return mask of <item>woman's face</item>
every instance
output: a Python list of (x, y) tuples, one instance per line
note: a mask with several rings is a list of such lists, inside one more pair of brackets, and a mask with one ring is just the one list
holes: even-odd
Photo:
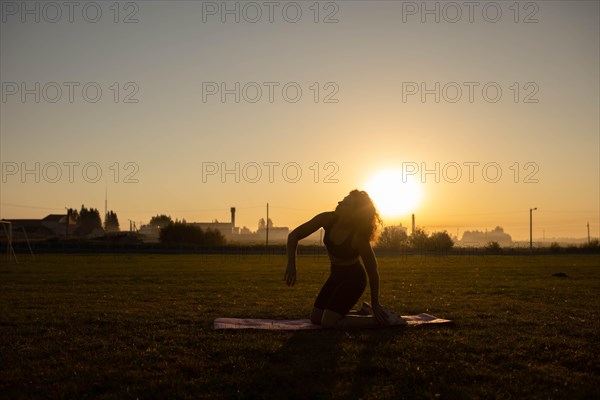
[(338, 216), (346, 218), (347, 217), (351, 215), (355, 208), (355, 199), (352, 197), (348, 195), (342, 201), (338, 202), (338, 206), (336, 207), (335, 212)]

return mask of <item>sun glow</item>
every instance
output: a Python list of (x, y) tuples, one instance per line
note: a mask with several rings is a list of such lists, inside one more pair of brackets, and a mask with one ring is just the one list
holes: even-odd
[(419, 206), (422, 196), (422, 191), (420, 183), (411, 176), (406, 176), (403, 178), (401, 170), (387, 169), (378, 172), (370, 178), (366, 185), (366, 190), (375, 203), (380, 213), (383, 218), (397, 218), (411, 213)]

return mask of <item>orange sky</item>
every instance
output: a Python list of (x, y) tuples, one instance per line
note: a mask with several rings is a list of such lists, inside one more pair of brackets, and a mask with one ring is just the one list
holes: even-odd
[[(275, 225), (293, 227), (321, 211), (333, 209), (351, 188), (365, 188), (381, 170), (402, 170), (420, 183), (421, 201), (413, 208), (418, 224), (431, 231), (447, 229), (451, 233), (502, 226), (516, 239), (529, 238), (529, 208), (535, 207), (535, 237), (586, 237), (588, 221), (592, 236), (600, 236), (599, 13), (598, 2), (519, 2), (516, 10), (512, 2), (497, 2), (501, 15), (487, 1), (473, 11), (471, 22), (467, 6), (462, 2), (460, 19), (453, 8), (433, 2), (414, 2), (418, 9), (406, 8), (409, 2), (319, 2), (318, 16), (308, 2), (300, 2), (301, 15), (290, 2), (278, 3), (271, 20), (263, 2), (261, 18), (242, 3), (228, 1), (232, 14), (195, 2), (121, 2), (119, 15), (105, 3), (98, 21), (75, 8), (72, 21), (40, 8), (39, 20), (19, 9), (2, 9), (0, 61), (3, 100), (0, 104), (1, 218), (34, 218), (84, 204), (104, 211), (104, 195), (108, 191), (109, 208), (116, 211), (124, 229), (130, 219), (140, 225), (159, 212), (190, 221), (228, 220), (230, 206), (237, 206), (237, 224), (255, 229), (268, 201)], [(385, 220), (410, 226), (410, 214)], [(407, 191), (391, 179), (388, 188)]]

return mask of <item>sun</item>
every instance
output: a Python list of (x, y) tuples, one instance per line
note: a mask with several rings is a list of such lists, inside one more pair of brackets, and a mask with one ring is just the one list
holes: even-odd
[(412, 213), (420, 204), (422, 197), (422, 191), (421, 184), (412, 176), (406, 176), (403, 178), (401, 170), (391, 169), (386, 169), (378, 172), (369, 179), (365, 188), (375, 203), (380, 213), (383, 218), (397, 218)]

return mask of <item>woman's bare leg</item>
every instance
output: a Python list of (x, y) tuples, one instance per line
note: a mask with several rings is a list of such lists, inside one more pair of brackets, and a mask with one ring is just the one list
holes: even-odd
[(333, 311), (327, 309), (323, 311), (321, 325), (325, 328), (340, 328), (345, 329), (378, 327), (380, 324), (373, 315), (349, 315), (343, 316)]

